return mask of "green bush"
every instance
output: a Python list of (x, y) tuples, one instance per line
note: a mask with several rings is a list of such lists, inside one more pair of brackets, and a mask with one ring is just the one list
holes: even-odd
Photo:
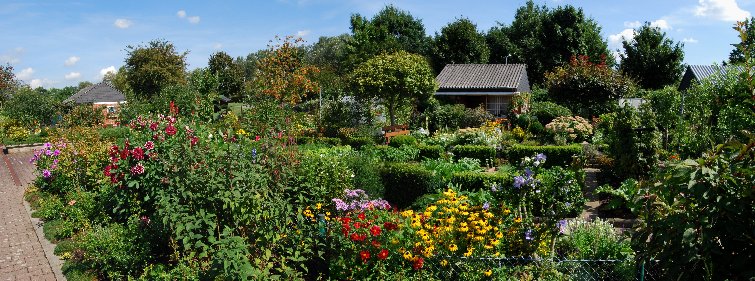
[(361, 149), (362, 147), (375, 144), (375, 142), (373, 138), (364, 136), (353, 136), (345, 139), (344, 144), (348, 145), (356, 149)]
[(425, 159), (421, 162), (422, 166), (431, 171), (432, 171), (435, 177), (440, 179), (444, 183), (449, 183), (454, 173), (468, 171), (475, 171), (480, 172), (482, 171), (479, 160), (470, 158), (462, 158), (455, 162), (453, 159)]
[(379, 198), (383, 197), (384, 189), (380, 176), (380, 171), (381, 163), (380, 159), (372, 156), (362, 151), (356, 151), (344, 157), (344, 161), (354, 174), (353, 183), (354, 187), (364, 190), (370, 197)]
[(419, 155), (420, 159), (436, 159), (441, 158), (445, 155), (445, 151), (443, 147), (439, 145), (422, 145), (422, 144), (417, 146), (417, 149), (419, 149)]
[(98, 130), (99, 134), (102, 139), (113, 141), (124, 139), (128, 136), (129, 130), (127, 127), (110, 127), (106, 128), (103, 128)]
[(104, 123), (105, 117), (102, 112), (103, 108), (96, 108), (92, 106), (87, 104), (88, 105), (80, 105), (76, 106), (63, 117), (63, 122), (61, 125), (62, 127), (67, 128), (79, 126), (91, 127), (100, 126)]
[(523, 159), (539, 153), (545, 154), (547, 156), (547, 160), (545, 163), (545, 167), (564, 166), (571, 164), (574, 156), (578, 156), (582, 154), (582, 146), (578, 144), (562, 146), (531, 146), (515, 145), (509, 148), (507, 154), (509, 162), (513, 164), (518, 164)]
[(105, 226), (95, 226), (93, 229), (77, 239), (77, 245), (80, 251), (74, 250), (72, 256), (82, 267), (100, 272), (106, 275), (107, 279), (114, 280), (124, 279), (128, 276), (138, 276), (140, 271), (146, 266), (147, 262), (148, 250), (145, 246), (149, 244), (138, 240), (139, 235), (135, 233), (137, 226), (125, 227), (119, 224), (112, 224)]
[(414, 136), (408, 135), (397, 135), (399, 136), (395, 136), (390, 139), (390, 143), (388, 145), (392, 147), (400, 147), (404, 145), (415, 145), (417, 144), (417, 140)]
[(325, 202), (339, 195), (345, 189), (349, 189), (353, 188), (353, 181), (354, 173), (349, 168), (344, 160), (345, 155), (349, 154), (352, 151), (347, 147), (333, 147), (329, 148), (323, 148), (311, 151), (305, 151), (299, 156), (300, 162), (296, 170), (296, 184), (303, 189), (309, 190), (315, 202)]
[(418, 123), (424, 124), (424, 120), (429, 120), (429, 130), (432, 132), (442, 129), (454, 129), (472, 127), (478, 127), (484, 124), (487, 121), (495, 119), (488, 111), (481, 107), (473, 108), (468, 108), (462, 104), (451, 104), (447, 105), (440, 105), (432, 107), (426, 111), (420, 118), (423, 121)]
[(381, 171), (381, 177), (385, 190), (385, 194), (384, 198), (392, 204), (390, 205), (400, 208), (404, 208), (409, 206), (419, 197), (433, 191), (441, 186), (437, 178), (433, 176), (432, 172), (417, 164), (401, 163), (389, 163)]
[(548, 124), (554, 119), (558, 117), (565, 116), (572, 116), (572, 111), (565, 107), (552, 102), (533, 102), (530, 109), (529, 114), (537, 117), (538, 121), (542, 124)]
[(371, 146), (363, 151), (368, 155), (371, 155), (371, 157), (376, 157), (384, 161), (391, 162), (404, 162), (416, 160), (419, 156), (419, 149), (415, 147), (411, 146), (403, 146), (398, 148), (392, 147), (385, 145), (378, 145), (374, 146)]
[(521, 114), (514, 120), (514, 124), (522, 128), (528, 132), (534, 135), (539, 135), (543, 133), (545, 129), (543, 124), (540, 122), (536, 116), (529, 114)]
[(462, 190), (476, 191), (489, 190), (494, 183), (500, 186), (508, 187), (512, 185), (513, 181), (513, 176), (509, 174), (499, 173), (491, 173), (475, 171), (467, 171), (463, 172), (457, 172), (452, 174), (451, 183), (457, 186)]
[(561, 231), (564, 235), (558, 238), (556, 244), (556, 251), (568, 259), (607, 260), (605, 259), (625, 261), (603, 265), (591, 265), (601, 267), (606, 266), (612, 268), (606, 268), (605, 272), (613, 274), (610, 276), (602, 276), (608, 280), (634, 280), (633, 251), (630, 245), (629, 240), (616, 233), (613, 227), (609, 222), (603, 221), (599, 219), (589, 222), (581, 220), (563, 221), (559, 224)]
[(486, 164), (484, 165), (491, 166), (494, 162), (496, 154), (496, 150), (494, 147), (477, 145), (459, 145), (454, 147), (453, 152), (455, 159), (467, 158), (471, 158), (479, 160), (481, 164)]
[(314, 139), (314, 143), (318, 143), (327, 145), (332, 146), (337, 146), (341, 145), (341, 139), (337, 138), (325, 137), (322, 137)]

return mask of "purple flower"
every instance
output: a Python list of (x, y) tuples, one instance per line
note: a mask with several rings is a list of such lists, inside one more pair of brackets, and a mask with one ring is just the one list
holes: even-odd
[(485, 202), (482, 207), (483, 209), (487, 211), (488, 209), (489, 211), (490, 206), (491, 205), (487, 202)]
[(57, 157), (60, 153), (60, 151), (61, 150), (57, 149), (55, 151), (54, 149), (53, 155)]
[(568, 223), (567, 221), (562, 219), (557, 222), (557, 228), (559, 229), (559, 233), (562, 234), (564, 234), (566, 229), (566, 227)]
[(336, 210), (343, 211), (344, 211), (348, 210), (348, 205), (340, 199), (336, 198), (335, 198), (331, 200), (336, 204)]
[(499, 187), (497, 183), (493, 183), (491, 189), (492, 192), (497, 192)]
[(533, 234), (533, 230), (531, 229), (527, 229), (529, 230), (525, 231), (525, 239), (528, 240), (532, 240), (534, 239)]
[(48, 169), (44, 169), (42, 172), (42, 174), (45, 179), (49, 179), (51, 177), (51, 173)]
[(45, 155), (47, 156), (51, 156), (52, 155), (52, 151), (50, 150), (45, 150)]
[(538, 153), (535, 158), (535, 161), (541, 162), (542, 163), (543, 161), (544, 163), (547, 158), (544, 154), (540, 153)]
[(514, 187), (516, 188), (520, 188), (527, 183), (527, 181), (524, 177), (520, 176), (516, 176), (514, 179)]
[(43, 148), (46, 149), (50, 149), (52, 147), (51, 143), (47, 142), (43, 144)]
[(256, 148), (255, 147), (252, 151), (252, 157), (255, 158), (256, 158), (257, 152)]
[(532, 177), (533, 173), (533, 171), (529, 168), (525, 168), (525, 177), (530, 178)]
[(354, 190), (349, 189), (345, 189), (344, 191), (347, 198), (359, 198), (365, 195), (365, 191), (360, 189), (352, 189)]

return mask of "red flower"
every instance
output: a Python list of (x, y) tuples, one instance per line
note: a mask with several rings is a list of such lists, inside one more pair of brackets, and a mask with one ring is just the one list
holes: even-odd
[(119, 147), (117, 145), (113, 145), (110, 149), (109, 154), (112, 157), (117, 157), (119, 154)]
[(387, 249), (383, 249), (378, 253), (377, 257), (378, 259), (383, 260), (387, 259), (388, 255), (389, 257), (389, 251)]
[(366, 235), (362, 234), (361, 235), (356, 233), (352, 233), (350, 236), (350, 239), (353, 241), (357, 242), (361, 242), (365, 240), (366, 239)]
[(370, 233), (374, 236), (379, 236), (381, 232), (381, 228), (378, 226), (375, 225), (370, 228)]
[(365, 250), (362, 250), (360, 253), (360, 258), (361, 258), (363, 262), (367, 262), (369, 260), (370, 256), (370, 252)]
[(255, 136), (255, 141), (259, 141), (260, 140), (260, 136), (258, 135)]
[(129, 156), (130, 155), (130, 151), (127, 149), (125, 149), (120, 151), (120, 157), (122, 160), (126, 160)]
[(140, 163), (137, 164), (137, 165), (131, 168), (131, 173), (132, 175), (136, 175), (143, 174), (145, 170), (143, 165)]
[(109, 165), (105, 167), (104, 174), (105, 176), (110, 177), (111, 175), (111, 171), (112, 167), (113, 166)]
[(364, 220), (366, 218), (364, 213), (360, 213), (358, 216), (358, 217), (360, 220)]
[(424, 261), (423, 258), (419, 257), (415, 259), (412, 265), (412, 266), (414, 270), (418, 270), (422, 268), (423, 266)]
[(341, 220), (342, 224), (347, 225), (350, 223), (351, 219), (352, 218), (346, 217), (345, 217), (341, 218)]
[(383, 226), (386, 230), (396, 230), (397, 228), (397, 224), (392, 222), (385, 222)]
[(376, 240), (373, 240), (371, 243), (372, 246), (376, 248), (380, 248), (381, 247), (381, 243)]
[(199, 138), (197, 136), (193, 136), (190, 138), (191, 146), (192, 146), (196, 145), (198, 142)]
[(137, 147), (133, 149), (131, 153), (135, 159), (139, 160), (143, 160), (144, 158), (144, 152), (142, 148), (141, 147)]
[(353, 227), (354, 225), (354, 228), (358, 229), (362, 227), (360, 226), (362, 226), (360, 222), (354, 222)]
[(149, 127), (151, 129), (149, 130), (156, 131), (158, 128), (158, 123), (154, 122), (152, 123), (151, 123)]
[(154, 149), (154, 142), (151, 141), (147, 141), (144, 146), (147, 150), (151, 150)]
[(169, 124), (165, 129), (165, 131), (168, 136), (172, 136), (176, 134), (177, 133), (177, 129), (171, 124)]

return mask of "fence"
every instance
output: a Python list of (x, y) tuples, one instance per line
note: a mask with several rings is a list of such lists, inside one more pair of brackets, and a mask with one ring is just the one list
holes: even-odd
[(634, 260), (578, 260), (553, 258), (555, 259), (544, 259), (520, 257), (498, 258), (478, 258), (450, 257), (435, 259), (426, 263), (428, 270), (432, 272), (434, 277), (440, 280), (565, 280), (594, 281), (603, 280), (647, 281), (661, 280), (655, 269), (655, 262), (647, 263), (639, 263)]

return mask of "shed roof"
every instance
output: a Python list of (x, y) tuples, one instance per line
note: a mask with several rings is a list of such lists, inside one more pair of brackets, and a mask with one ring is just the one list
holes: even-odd
[(684, 91), (692, 86), (692, 81), (701, 81), (706, 79), (715, 74), (723, 73), (732, 68), (733, 68), (737, 71), (741, 71), (743, 70), (742, 66), (730, 65), (720, 66), (722, 65), (689, 65), (686, 69), (679, 86), (679, 91)]
[(91, 85), (80, 90), (75, 94), (64, 101), (69, 102), (73, 102), (79, 104), (91, 103), (106, 102), (122, 102), (126, 101), (125, 95), (121, 92), (108, 83), (104, 82), (99, 83)]
[(492, 92), (496, 91), (519, 92), (529, 92), (530, 88), (525, 64), (447, 64), (436, 79), (439, 84), (439, 92), (478, 92), (485, 91)]

